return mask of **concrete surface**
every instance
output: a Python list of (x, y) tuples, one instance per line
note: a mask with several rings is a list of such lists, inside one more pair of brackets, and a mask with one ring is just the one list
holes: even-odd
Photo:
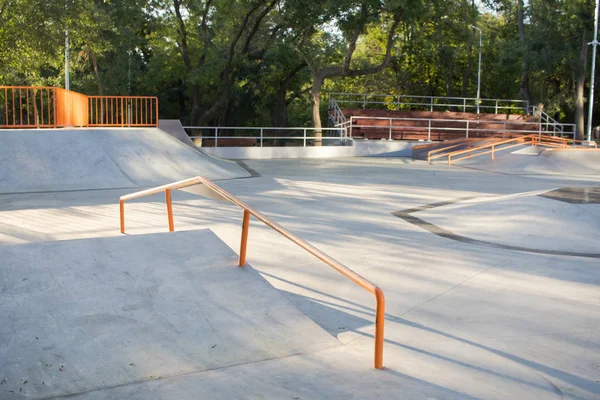
[(192, 148), (196, 149), (196, 146), (185, 131), (180, 121), (175, 119), (169, 120), (161, 119), (158, 126), (160, 130), (170, 135), (185, 144)]
[(199, 149), (205, 154), (226, 159), (292, 159), (315, 158), (372, 157), (410, 157), (412, 154), (412, 145), (423, 144), (424, 142), (393, 141), (381, 140), (348, 140), (345, 145), (340, 146), (304, 147), (299, 146), (295, 147), (201, 147)]
[(226, 179), (249, 176), (247, 172), (236, 164), (210, 159), (156, 128), (140, 129), (73, 129), (41, 130), (1, 130), (0, 135), (0, 193), (101, 189), (123, 187), (135, 187), (157, 185), (198, 175), (204, 175), (213, 179)]
[[(397, 211), (448, 201), (447, 205), (417, 212), (440, 212), (445, 206), (444, 223), (458, 230), (465, 228), (461, 221), (486, 220), (473, 235), (496, 235), (494, 239), (510, 240), (517, 230), (522, 246), (546, 243), (557, 248), (568, 235), (588, 235), (599, 224), (597, 213), (554, 206), (542, 208), (533, 194), (563, 187), (600, 187), (600, 176), (537, 172), (529, 175), (492, 172), (462, 166), (428, 165), (424, 162), (398, 158), (355, 158), (320, 160), (253, 160), (246, 163), (263, 176), (222, 181), (220, 185), (365, 277), (380, 285), (386, 294), (386, 339), (383, 371), (372, 370), (374, 301), (371, 295), (258, 222), (251, 220), (247, 258), (254, 268), (302, 312), (344, 345), (220, 368), (126, 383), (79, 394), (76, 399), (195, 399), (200, 398), (287, 399), (361, 398), (370, 399), (598, 399), (600, 395), (600, 310), (598, 258), (530, 253), (467, 243), (441, 237), (391, 214)], [(34, 250), (43, 241), (91, 238), (119, 236), (118, 197), (132, 190), (116, 189), (72, 192), (0, 195), (0, 244)], [(233, 250), (239, 245), (242, 213), (233, 206), (181, 192), (174, 192), (175, 229), (184, 237), (192, 230), (209, 228)], [(137, 200), (126, 205), (127, 231), (131, 236), (168, 230), (163, 194)], [(24, 301), (32, 295), (14, 268), (0, 282), (0, 293), (9, 299), (11, 308), (25, 314), (19, 318), (42, 315), (44, 310), (30, 309)], [(554, 232), (553, 240), (549, 232), (519, 233), (534, 206), (552, 213), (556, 221), (543, 227)], [(166, 358), (165, 368), (179, 365), (178, 359), (168, 358), (170, 353), (183, 357), (184, 351), (154, 353), (152, 343), (144, 343), (147, 364), (159, 363), (158, 358)], [(90, 271), (91, 264), (69, 269), (68, 282), (80, 282), (103, 289), (79, 270)], [(91, 369), (81, 374), (100, 385), (106, 373), (94, 375)], [(238, 342), (241, 354), (256, 343), (246, 336)], [(50, 274), (32, 261), (18, 268)], [(194, 254), (200, 244), (196, 241), (176, 253)], [(1, 348), (5, 349), (20, 336), (9, 331)], [(189, 281), (172, 280), (175, 287), (189, 288)], [(85, 309), (87, 303), (69, 305), (74, 312)], [(302, 335), (305, 346), (313, 342), (312, 334)], [(106, 349), (88, 351), (101, 359)], [(513, 201), (536, 201), (518, 208)], [(1, 383), (0, 392), (5, 399), (10, 394)], [(89, 319), (103, 315), (88, 309)], [(194, 346), (194, 340), (183, 334), (184, 342)], [(501, 228), (516, 222), (514, 230)], [(149, 249), (151, 259), (159, 250)], [(571, 245), (583, 246), (575, 238)], [(171, 347), (179, 347), (175, 337)]]
[(236, 254), (208, 229), (184, 232), (46, 242), (13, 246), (0, 246), (0, 279), (2, 283), (0, 325), (0, 376), (2, 380), (2, 399), (10, 392), (23, 397), (42, 398), (86, 392), (164, 377), (181, 375), (311, 352), (340, 346), (339, 342), (303, 314), (249, 266), (238, 268)]

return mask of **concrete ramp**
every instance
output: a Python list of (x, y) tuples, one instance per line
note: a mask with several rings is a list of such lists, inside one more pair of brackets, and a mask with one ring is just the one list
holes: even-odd
[(227, 179), (250, 176), (245, 170), (236, 164), (210, 158), (156, 128), (138, 129), (86, 129), (0, 130), (0, 193), (36, 192), (154, 186), (199, 175), (212, 179)]
[(237, 255), (209, 230), (0, 246), (0, 378), (2, 382), (0, 398), (43, 398), (69, 395), (193, 373), (338, 347), (339, 342), (302, 313), (249, 266), (236, 267)]
[(456, 162), (454, 164), (487, 171), (519, 175), (559, 175), (582, 176), (598, 176), (600, 172), (600, 151), (564, 151), (528, 146), (512, 151), (498, 151), (493, 161), (490, 155), (486, 155)]

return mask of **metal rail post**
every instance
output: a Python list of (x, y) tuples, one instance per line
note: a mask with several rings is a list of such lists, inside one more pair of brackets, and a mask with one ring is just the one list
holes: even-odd
[(263, 147), (263, 128), (260, 128), (260, 147)]
[(430, 143), (431, 139), (431, 119), (429, 119), (428, 122), (428, 140)]
[(467, 120), (466, 123), (466, 137), (468, 140), (469, 136), (469, 120)]
[(215, 147), (218, 147), (218, 127), (215, 127)]
[(390, 117), (389, 122), (389, 136), (388, 140), (392, 141), (392, 120)]
[(306, 147), (307, 137), (307, 130), (305, 127), (303, 130), (303, 147)]
[(124, 212), (124, 200), (120, 200), (120, 229), (122, 234), (126, 233), (125, 232)]
[(244, 267), (246, 263), (246, 257), (247, 243), (249, 227), (250, 217), (250, 213), (246, 210), (244, 210), (242, 228), (241, 239), (240, 250), (240, 254), (238, 264), (238, 266)]
[(172, 207), (171, 193), (171, 189), (166, 189), (165, 192), (167, 211), (168, 217), (169, 231), (172, 232), (174, 231), (174, 225)]

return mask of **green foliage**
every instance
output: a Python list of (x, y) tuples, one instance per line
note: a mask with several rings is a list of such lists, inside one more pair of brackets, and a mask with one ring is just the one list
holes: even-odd
[(181, 118), (186, 123), (254, 125), (310, 124), (310, 93), (315, 69), (342, 67), (354, 34), (358, 36), (349, 69), (364, 70), (384, 60), (388, 34), (395, 14), (400, 12), (400, 23), (393, 36), (392, 59), (384, 71), (357, 76), (331, 76), (324, 81), (322, 91), (355, 92), (475, 97), (477, 77), (478, 34), (468, 26), (474, 24), (483, 30), (482, 63), (482, 97), (518, 99), (522, 60), (528, 56), (531, 94), (535, 102), (543, 102), (550, 113), (572, 121), (575, 107), (574, 78), (585, 66), (580, 61), (584, 29), (591, 31), (593, 5), (587, 0), (525, 1), (525, 43), (519, 41), (517, 26), (517, 2), (513, 0), (488, 0), (481, 9), (471, 0), (46, 0), (0, 0), (0, 82), (4, 85), (63, 85), (65, 30), (69, 30), (72, 89), (91, 94), (146, 94), (159, 96), (162, 118)]

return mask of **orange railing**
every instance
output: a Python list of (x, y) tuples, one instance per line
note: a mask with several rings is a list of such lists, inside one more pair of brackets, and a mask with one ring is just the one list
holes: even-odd
[[(447, 157), (449, 167), (455, 161), (462, 160), (487, 154), (491, 154), (491, 158), (495, 159), (495, 153), (499, 151), (521, 146), (528, 143), (533, 146), (542, 146), (560, 149), (561, 150), (568, 150), (568, 143), (585, 143), (582, 141), (559, 137), (535, 134), (504, 140), (503, 140), (476, 147), (470, 147), (469, 149), (456, 151), (442, 154)], [(576, 150), (593, 149), (591, 148), (581, 147)], [(597, 149), (597, 144), (593, 142), (593, 148)]]
[(88, 126), (133, 126), (137, 127), (144, 126), (157, 126), (158, 122), (158, 99), (155, 97), (139, 96), (88, 96), (89, 102), (89, 113), (90, 117)]
[(129, 127), (158, 126), (158, 98), (150, 96), (89, 96), (59, 88), (50, 87), (0, 86), (0, 128), (45, 128), (68, 127)]
[(51, 128), (56, 126), (56, 103), (55, 88), (47, 87), (5, 86), (0, 86), (0, 128), (15, 127), (29, 128), (36, 127)]
[(206, 178), (200, 176), (123, 196), (120, 199), (120, 225), (121, 233), (125, 232), (124, 202), (133, 199), (158, 193), (165, 191), (169, 229), (174, 232), (174, 224), (172, 211), (171, 190), (197, 185), (202, 185), (194, 192), (205, 196), (230, 202), (244, 210), (242, 226), (240, 252), (238, 265), (243, 267), (246, 263), (246, 253), (250, 216), (253, 216), (303, 249), (374, 295), (376, 300), (375, 337), (374, 364), (375, 368), (379, 369), (383, 368), (383, 354), (385, 307), (385, 299), (383, 291), (377, 286), (315, 247), (284, 228)]

